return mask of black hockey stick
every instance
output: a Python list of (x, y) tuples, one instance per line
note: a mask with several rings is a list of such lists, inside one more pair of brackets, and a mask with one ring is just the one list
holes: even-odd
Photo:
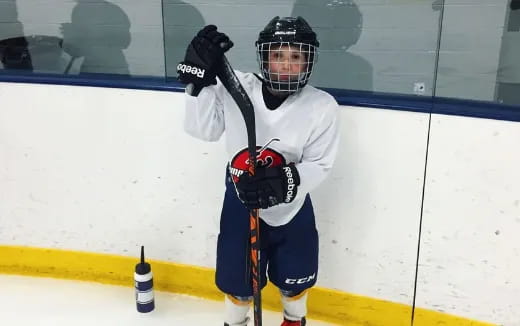
[[(222, 64), (217, 71), (217, 75), (224, 86), (238, 106), (241, 112), (245, 122), (247, 132), (248, 144), (249, 163), (248, 170), (251, 175), (255, 175), (256, 161), (256, 137), (254, 108), (252, 102), (238, 79), (226, 57), (223, 56)], [(250, 212), (250, 254), (254, 309), (254, 326), (262, 326), (261, 285), (260, 260), (260, 247), (259, 243), (260, 239), (259, 227), (260, 223), (259, 218), (258, 209), (252, 209)]]

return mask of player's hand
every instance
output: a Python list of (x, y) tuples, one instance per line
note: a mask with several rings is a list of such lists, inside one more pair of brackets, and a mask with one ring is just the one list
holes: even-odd
[(510, 7), (511, 10), (516, 10), (520, 9), (520, 0), (511, 0)]
[(233, 45), (228, 36), (223, 33), (217, 31), (216, 25), (208, 25), (198, 32), (189, 45), (186, 52), (185, 59), (177, 65), (178, 80), (185, 84), (193, 84), (194, 89), (191, 95), (197, 95), (203, 87), (216, 84), (216, 69), (221, 64), (224, 53), (230, 49)]
[(258, 167), (254, 176), (247, 173), (242, 174), (235, 185), (239, 198), (248, 209), (256, 209), (260, 208), (265, 209), (283, 203), (289, 203), (293, 201), (297, 193), (297, 189), (300, 183), (300, 179), (296, 166), (292, 163), (288, 165), (267, 168), (263, 167)]

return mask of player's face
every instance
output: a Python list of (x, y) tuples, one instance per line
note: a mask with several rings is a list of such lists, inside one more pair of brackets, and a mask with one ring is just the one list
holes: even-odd
[(269, 64), (269, 71), (271, 75), (271, 79), (277, 81), (297, 81), (301, 73), (305, 72), (307, 68), (307, 61), (304, 53), (300, 51), (299, 47), (286, 45), (279, 46), (275, 45), (270, 48), (268, 60)]

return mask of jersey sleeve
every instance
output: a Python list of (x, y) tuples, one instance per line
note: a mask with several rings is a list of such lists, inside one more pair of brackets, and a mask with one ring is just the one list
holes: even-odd
[(225, 129), (224, 110), (222, 100), (223, 85), (219, 84), (203, 88), (197, 97), (185, 94), (185, 109), (184, 128), (186, 132), (192, 136), (205, 141), (218, 141)]
[(339, 107), (337, 103), (334, 99), (330, 99), (327, 105), (327, 109), (311, 134), (304, 148), (302, 158), (300, 163), (296, 164), (300, 177), (300, 185), (298, 189), (298, 197), (303, 196), (315, 189), (326, 177), (331, 169), (335, 160), (337, 154), (339, 143), (339, 132), (338, 119)]

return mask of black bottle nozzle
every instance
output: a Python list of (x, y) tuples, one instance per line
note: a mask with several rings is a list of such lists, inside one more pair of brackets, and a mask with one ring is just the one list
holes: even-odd
[(141, 246), (141, 258), (140, 262), (136, 265), (135, 270), (136, 273), (142, 275), (149, 273), (151, 271), (151, 267), (150, 264), (145, 262), (144, 251), (144, 246)]

